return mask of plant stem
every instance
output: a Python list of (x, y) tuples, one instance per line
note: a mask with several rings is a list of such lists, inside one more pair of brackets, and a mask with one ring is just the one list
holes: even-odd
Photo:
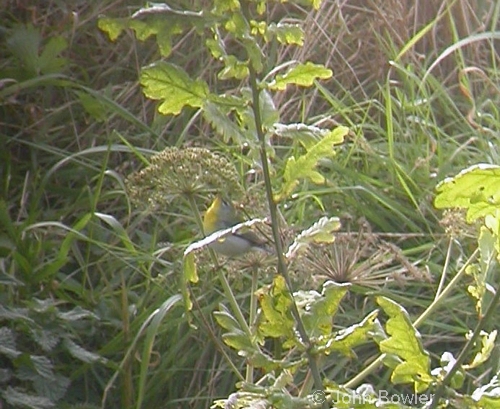
[[(252, 93), (252, 106), (258, 139), (260, 146), (260, 155), (269, 207), (273, 237), (278, 261), (278, 273), (282, 275), (285, 280), (292, 299), (291, 310), (297, 325), (297, 329), (301, 338), (301, 341), (305, 344), (308, 361), (313, 377), (316, 390), (323, 391), (324, 389), (320, 373), (316, 362), (316, 358), (312, 352), (312, 344), (303, 324), (302, 320), (293, 296), (293, 287), (289, 275), (283, 252), (280, 234), (279, 219), (272, 189), (270, 173), (266, 149), (266, 141), (261, 118), (260, 103), (260, 93), (257, 82), (256, 73), (251, 63), (249, 65), (249, 81)], [(324, 402), (323, 407), (327, 408), (329, 406)]]
[[(254, 324), (257, 313), (257, 298), (256, 293), (258, 285), (258, 269), (254, 266), (252, 270), (252, 279), (250, 296), (249, 319), (249, 325), (251, 326)], [(254, 369), (252, 364), (248, 363), (246, 369), (246, 379), (245, 377), (246, 382), (250, 384), (253, 383), (253, 371)]]

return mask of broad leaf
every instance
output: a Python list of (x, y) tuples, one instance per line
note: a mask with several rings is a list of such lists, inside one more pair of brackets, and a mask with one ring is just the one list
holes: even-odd
[(89, 351), (74, 342), (69, 339), (64, 339), (64, 345), (72, 356), (78, 359), (83, 362), (88, 363), (100, 362), (103, 363), (107, 362), (107, 360), (99, 355), (95, 353)]
[(390, 317), (386, 325), (386, 330), (390, 337), (380, 342), (380, 348), (382, 352), (395, 355), (403, 361), (395, 367), (392, 374), (391, 379), (395, 384), (404, 383), (414, 383), (414, 388), (417, 393), (425, 391), (434, 379), (430, 373), (430, 360), (429, 355), (423, 348), (420, 334), (413, 326), (406, 310), (395, 302), (385, 297), (377, 297), (377, 302), (383, 309), (386, 314)]
[(268, 84), (268, 88), (272, 90), (282, 91), (286, 89), (287, 85), (291, 84), (306, 87), (311, 87), (316, 79), (327, 79), (332, 76), (333, 72), (322, 65), (314, 64), (308, 61), (307, 63), (298, 65), (292, 68), (286, 73), (282, 75), (276, 75), (275, 79)]
[(163, 57), (170, 56), (174, 36), (193, 26), (202, 27), (207, 24), (210, 24), (211, 20), (204, 17), (202, 12), (195, 12), (186, 10), (175, 10), (165, 4), (151, 3), (148, 6), (140, 9), (130, 18), (111, 18), (101, 17), (98, 21), (98, 27), (108, 35), (111, 41), (115, 41), (125, 29), (133, 29), (137, 37), (140, 41), (144, 41), (155, 35), (157, 44)]
[(312, 339), (322, 336), (329, 336), (332, 332), (332, 321), (338, 309), (340, 303), (349, 288), (349, 284), (339, 284), (332, 281), (328, 281), (323, 285), (323, 289), (321, 294), (313, 290), (309, 291), (299, 291), (294, 294), (296, 302), (302, 317), (306, 331)]
[(301, 27), (297, 24), (277, 23), (279, 24), (271, 23), (268, 28), (268, 32), (276, 37), (278, 41), (282, 44), (294, 44), (299, 46), (303, 46), (304, 33)]
[[(228, 142), (232, 140), (237, 143), (241, 143), (245, 140), (243, 131), (240, 127), (236, 125), (234, 121), (229, 118), (229, 116), (234, 108), (228, 105), (224, 105), (215, 101), (208, 101), (205, 105), (203, 112), (204, 118), (209, 121), (213, 128), (223, 137), (224, 141)], [(218, 100), (221, 100), (219, 96)]]
[(164, 115), (173, 114), (178, 115), (184, 106), (190, 106), (196, 108), (202, 107), (209, 95), (209, 89), (207, 84), (202, 80), (194, 80), (190, 78), (186, 72), (176, 65), (164, 62), (158, 62), (143, 69), (140, 76), (140, 82), (143, 87), (143, 91), (146, 96), (152, 99), (162, 101), (157, 110)]
[(3, 392), (2, 390), (2, 395), (6, 402), (14, 407), (19, 407), (35, 409), (44, 409), (56, 407), (55, 406), (54, 402), (47, 398), (37, 395), (31, 395), (24, 392), (24, 390), (8, 386)]
[(337, 332), (328, 337), (323, 337), (319, 339), (320, 343), (319, 349), (325, 352), (325, 354), (329, 354), (333, 351), (337, 351), (347, 356), (354, 356), (353, 348), (366, 342), (371, 339), (371, 334), (374, 330), (376, 324), (376, 320), (378, 315), (378, 311), (373, 311), (360, 322)]
[(273, 133), (282, 138), (288, 138), (295, 142), (298, 141), (304, 148), (308, 149), (319, 141), (328, 136), (331, 132), (331, 130), (301, 123), (284, 124), (278, 123), (274, 123), (272, 129)]
[(261, 311), (258, 326), (258, 331), (262, 338), (267, 337), (278, 338), (282, 337), (286, 340), (285, 344), (290, 347), (294, 344), (295, 336), (295, 322), (292, 316), (291, 307), (293, 301), (282, 276), (278, 275), (273, 281), (272, 285), (262, 288), (256, 293), (259, 300)]
[(485, 164), (478, 164), (461, 171), (457, 176), (446, 179), (437, 185), (436, 189), (438, 193), (434, 203), (437, 208), (464, 208), (468, 211), (466, 218), (469, 223), (481, 217), (494, 214), (500, 207), (500, 166)]
[(336, 155), (332, 146), (342, 143), (345, 136), (349, 132), (347, 127), (340, 126), (330, 132), (321, 140), (308, 148), (306, 153), (298, 157), (290, 157), (286, 164), (283, 176), (283, 185), (281, 191), (276, 197), (276, 201), (280, 201), (289, 196), (298, 184), (300, 179), (307, 179), (317, 184), (325, 183), (325, 179), (316, 169), (318, 162), (325, 157), (330, 157)]
[(224, 63), (224, 67), (218, 74), (218, 78), (222, 80), (226, 80), (234, 78), (239, 80), (244, 79), (248, 77), (249, 71), (248, 64), (244, 61), (238, 60), (235, 56), (231, 55), (225, 55), (221, 57), (221, 58)]
[(323, 217), (316, 222), (309, 228), (303, 231), (298, 235), (296, 237), (294, 241), (290, 246), (285, 256), (289, 260), (295, 257), (306, 249), (312, 243), (333, 243), (335, 239), (334, 232), (340, 229), (341, 225), (339, 218), (335, 217), (327, 218), (328, 217)]

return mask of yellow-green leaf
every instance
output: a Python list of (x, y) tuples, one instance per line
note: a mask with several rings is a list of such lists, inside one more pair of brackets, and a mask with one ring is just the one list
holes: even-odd
[(312, 243), (333, 243), (335, 239), (334, 232), (340, 229), (341, 225), (339, 218), (335, 217), (328, 218), (326, 217), (322, 217), (309, 228), (303, 231), (298, 235), (296, 237), (294, 241), (290, 246), (285, 256), (290, 260), (298, 255)]
[(272, 285), (263, 288), (258, 291), (257, 296), (259, 300), (261, 311), (258, 327), (258, 331), (262, 337), (269, 337), (276, 338), (283, 337), (290, 341), (294, 340), (294, 329), (295, 323), (291, 313), (292, 298), (286, 286), (285, 279), (278, 274), (273, 281)]
[(395, 355), (402, 360), (393, 370), (391, 379), (395, 384), (404, 383), (413, 383), (416, 393), (424, 392), (434, 380), (430, 373), (430, 357), (423, 347), (420, 334), (414, 327), (411, 322), (409, 315), (403, 307), (391, 300), (385, 297), (377, 297), (377, 302), (383, 309), (386, 314), (390, 317), (386, 325), (386, 331), (390, 336), (387, 340), (382, 340), (379, 344), (382, 352)]
[(304, 33), (300, 25), (296, 24), (278, 23), (279, 24), (271, 23), (267, 29), (268, 32), (275, 35), (278, 41), (282, 44), (293, 44), (301, 46), (303, 45)]
[(129, 19), (123, 18), (110, 18), (102, 17), (98, 19), (98, 28), (107, 34), (111, 41), (115, 41), (123, 31), (129, 27)]
[(336, 313), (340, 302), (349, 288), (349, 284), (339, 284), (332, 281), (327, 281), (323, 286), (321, 295), (316, 291), (299, 291), (294, 294), (297, 305), (300, 311), (307, 332), (312, 340), (321, 336), (329, 336), (332, 331), (332, 320)]
[(463, 208), (467, 209), (467, 214), (466, 218), (468, 222), (472, 222), (478, 218), (493, 214), (500, 208), (500, 166), (485, 164), (478, 164), (464, 170), (454, 177), (446, 179), (437, 185), (436, 189), (438, 193), (434, 203), (437, 208)]
[(293, 157), (289, 158), (285, 166), (283, 177), (283, 183), (281, 191), (277, 196), (275, 200), (280, 201), (291, 194), (301, 179), (308, 179), (315, 183), (320, 184), (324, 182), (324, 177), (318, 172), (315, 169), (319, 161), (324, 158), (334, 156), (333, 146), (342, 143), (345, 136), (349, 132), (347, 127), (340, 126), (333, 130), (328, 132), (320, 141), (308, 147), (308, 151), (297, 158)]
[(481, 350), (477, 352), (473, 360), (470, 364), (462, 366), (465, 369), (472, 369), (477, 367), (484, 363), (488, 360), (492, 353), (495, 346), (495, 342), (497, 334), (497, 330), (495, 330), (490, 333), (483, 331), (481, 333), (481, 341), (482, 345)]
[(207, 84), (202, 80), (194, 80), (190, 78), (186, 72), (176, 65), (164, 62), (158, 62), (143, 69), (140, 76), (140, 82), (143, 87), (143, 91), (146, 96), (152, 99), (162, 101), (158, 107), (158, 111), (163, 114), (179, 114), (184, 106), (190, 106), (196, 108), (202, 107), (209, 95), (209, 89)]
[(231, 55), (226, 55), (221, 57), (224, 62), (225, 67), (219, 72), (218, 77), (220, 79), (225, 80), (233, 78), (239, 79), (243, 79), (247, 77), (249, 73), (248, 65), (246, 62), (238, 60), (235, 56)]
[(359, 323), (343, 329), (327, 337), (324, 337), (319, 340), (321, 346), (319, 347), (320, 351), (324, 351), (325, 354), (329, 354), (333, 351), (338, 351), (347, 356), (354, 356), (353, 348), (368, 341), (372, 336), (371, 334), (374, 330), (378, 314), (378, 310), (374, 310)]
[(303, 64), (299, 64), (291, 69), (286, 73), (282, 75), (277, 75), (273, 81), (267, 84), (269, 89), (281, 91), (286, 89), (287, 84), (292, 84), (307, 87), (311, 87), (316, 79), (327, 79), (331, 77), (333, 73), (331, 70), (323, 66), (309, 62)]

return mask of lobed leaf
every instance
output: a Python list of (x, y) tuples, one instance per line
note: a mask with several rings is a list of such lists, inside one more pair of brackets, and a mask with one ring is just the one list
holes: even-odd
[(261, 310), (261, 314), (259, 318), (258, 329), (258, 333), (263, 337), (267, 337), (278, 338), (283, 337), (288, 340), (287, 345), (295, 339), (294, 329), (296, 325), (291, 313), (291, 306), (293, 301), (286, 285), (285, 280), (282, 276), (278, 275), (273, 281), (272, 285), (260, 289), (257, 293)]
[(321, 294), (315, 291), (299, 291), (294, 294), (297, 305), (302, 314), (302, 318), (306, 329), (312, 339), (322, 336), (330, 336), (332, 332), (332, 320), (338, 309), (340, 302), (347, 292), (350, 284), (339, 284), (332, 281), (328, 281), (323, 284), (323, 289)]
[(311, 87), (316, 79), (329, 79), (333, 74), (333, 72), (322, 65), (315, 64), (310, 62), (303, 64), (299, 64), (291, 69), (286, 73), (282, 75), (277, 75), (274, 80), (267, 84), (267, 87), (272, 90), (281, 91), (286, 89), (287, 85), (292, 84), (305, 87)]
[(437, 194), (434, 203), (437, 208), (464, 208), (467, 210), (466, 219), (469, 222), (488, 215), (494, 215), (496, 211), (500, 209), (500, 166), (485, 164), (479, 164), (470, 167), (462, 171), (456, 176), (446, 179), (436, 186)]
[(289, 247), (285, 255), (286, 258), (290, 260), (302, 252), (313, 243), (333, 243), (335, 239), (334, 232), (340, 229), (341, 225), (339, 218), (335, 217), (328, 218), (326, 217), (322, 217), (309, 228), (303, 231), (298, 235), (296, 237), (294, 241)]
[(195, 108), (199, 108), (203, 106), (209, 95), (209, 89), (207, 84), (202, 80), (194, 80), (190, 78), (186, 72), (179, 67), (173, 64), (160, 61), (145, 68), (141, 71), (140, 82), (143, 87), (144, 94), (149, 98), (162, 101), (158, 107), (158, 111), (165, 115), (171, 114), (178, 115), (184, 106), (190, 106)]
[(323, 337), (319, 340), (320, 347), (319, 349), (324, 351), (325, 354), (329, 354), (333, 351), (338, 351), (347, 356), (354, 356), (353, 348), (368, 341), (370, 338), (376, 324), (378, 314), (377, 310), (370, 313), (359, 323), (343, 329), (327, 337)]
[(402, 360), (393, 370), (391, 377), (392, 381), (397, 384), (402, 383), (414, 383), (415, 391), (421, 392), (427, 389), (434, 380), (430, 373), (430, 361), (429, 354), (423, 348), (419, 332), (413, 326), (407, 312), (403, 307), (391, 300), (385, 297), (377, 297), (377, 302), (383, 309), (386, 314), (390, 317), (386, 325), (386, 331), (390, 336), (387, 340), (382, 340), (379, 344), (382, 352), (395, 355)]
[(325, 178), (315, 169), (318, 163), (321, 159), (335, 155), (333, 146), (342, 143), (345, 136), (348, 132), (348, 128), (341, 126), (329, 132), (318, 142), (308, 147), (308, 151), (297, 158), (293, 157), (289, 158), (285, 166), (283, 177), (283, 185), (280, 192), (274, 200), (280, 201), (289, 196), (298, 184), (300, 179), (307, 179), (317, 184), (325, 183)]

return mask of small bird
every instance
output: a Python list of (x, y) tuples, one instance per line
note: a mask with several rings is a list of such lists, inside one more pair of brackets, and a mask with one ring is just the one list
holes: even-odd
[[(257, 250), (268, 251), (264, 245), (264, 241), (259, 238), (257, 234), (249, 230), (244, 232), (243, 229), (236, 233), (227, 235), (210, 244), (210, 247), (217, 252), (230, 257), (239, 256), (251, 250)], [(206, 235), (235, 226), (243, 221), (238, 215), (236, 210), (231, 202), (224, 200), (220, 194), (218, 194), (211, 205), (207, 210), (204, 216), (203, 225), (204, 232)]]

